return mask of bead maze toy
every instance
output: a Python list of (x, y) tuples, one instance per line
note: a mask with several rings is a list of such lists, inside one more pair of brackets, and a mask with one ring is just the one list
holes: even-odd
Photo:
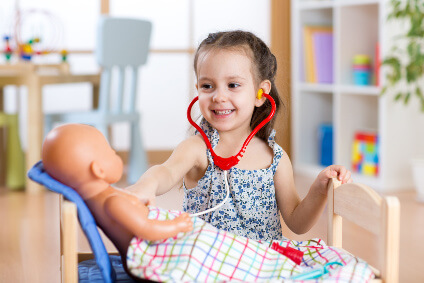
[(378, 136), (376, 132), (357, 131), (355, 135), (353, 143), (352, 156), (352, 171), (360, 173), (365, 175), (372, 176), (377, 176), (379, 171)]
[(6, 60), (6, 61), (10, 61), (11, 57), (12, 57), (13, 51), (10, 45), (10, 38), (11, 40), (10, 36), (6, 35), (4, 36), (5, 46), (4, 53)]
[(63, 63), (67, 58), (67, 51), (60, 51), (60, 46), (62, 45), (63, 31), (63, 25), (57, 16), (45, 10), (37, 9), (30, 9), (28, 10), (20, 10), (16, 11), (15, 21), (11, 25), (13, 28), (11, 34), (6, 34), (3, 38), (5, 45), (3, 52), (7, 62), (10, 62), (13, 55), (14, 54), (18, 55), (15, 57), (27, 63), (33, 60), (34, 55), (42, 55), (54, 53), (58, 53), (61, 57)]

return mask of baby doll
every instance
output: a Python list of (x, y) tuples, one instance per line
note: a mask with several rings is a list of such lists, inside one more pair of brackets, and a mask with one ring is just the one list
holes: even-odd
[[(328, 248), (319, 241), (309, 241), (304, 244), (286, 240), (275, 242), (259, 242), (218, 229), (197, 217), (191, 217), (186, 213), (165, 210), (151, 206), (129, 193), (111, 186), (120, 179), (123, 169), (122, 161), (99, 131), (92, 126), (77, 124), (67, 124), (54, 129), (47, 135), (42, 147), (42, 162), (47, 173), (60, 182), (73, 188), (83, 198), (93, 215), (97, 224), (112, 241), (120, 253), (124, 267), (133, 276), (160, 281), (225, 281), (238, 280), (247, 282), (289, 278), (294, 274), (306, 271), (311, 267), (323, 265), (329, 261), (338, 260), (355, 268), (346, 269), (350, 277), (362, 280), (371, 274), (365, 263), (353, 257)], [(287, 246), (309, 252), (296, 263), (286, 256)]]
[(123, 163), (121, 159), (109, 145), (107, 141), (101, 133), (93, 127), (80, 124), (68, 124), (54, 129), (47, 136), (43, 144), (42, 153), (42, 160), (46, 170), (52, 177), (76, 190), (86, 203), (96, 220), (97, 224), (111, 240), (118, 250), (124, 261), (130, 241), (135, 237), (152, 241), (159, 240), (175, 236), (180, 232), (187, 232), (192, 230), (192, 222), (188, 214), (184, 213), (174, 219), (166, 221), (152, 220), (147, 218), (149, 211), (146, 204), (141, 202), (137, 197), (125, 191), (115, 188), (109, 185), (120, 180), (123, 170)]

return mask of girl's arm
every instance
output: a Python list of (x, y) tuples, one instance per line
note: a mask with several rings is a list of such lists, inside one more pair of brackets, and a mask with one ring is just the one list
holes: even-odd
[(301, 201), (294, 185), (293, 171), (292, 166), (287, 154), (284, 154), (279, 164), (274, 178), (277, 202), (283, 218), (286, 224), (291, 230), (297, 234), (302, 234), (308, 232), (318, 220), (325, 206), (327, 198), (327, 186), (330, 178), (338, 176), (342, 183), (350, 182), (350, 173), (344, 166), (332, 165), (323, 170), (318, 176), (312, 185), (308, 193), (304, 199)]
[(179, 144), (167, 161), (160, 165), (153, 166), (145, 172), (135, 184), (126, 188), (137, 195), (141, 198), (148, 199), (154, 204), (155, 196), (164, 194), (174, 188), (180, 187), (183, 177), (191, 170), (196, 168), (201, 170), (207, 168), (206, 144), (198, 134), (187, 139)]

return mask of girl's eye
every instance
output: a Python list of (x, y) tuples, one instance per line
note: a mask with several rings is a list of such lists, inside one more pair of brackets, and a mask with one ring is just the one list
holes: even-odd
[(212, 85), (208, 84), (202, 84), (201, 87), (203, 89), (211, 89), (212, 87)]
[(228, 84), (228, 87), (231, 88), (236, 88), (240, 86), (240, 84), (236, 83), (232, 83)]

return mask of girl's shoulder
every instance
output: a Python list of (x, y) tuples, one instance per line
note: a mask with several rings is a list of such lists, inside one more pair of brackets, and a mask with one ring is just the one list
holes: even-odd
[(196, 134), (189, 137), (182, 141), (179, 146), (182, 146), (191, 148), (196, 151), (196, 150), (203, 151), (203, 154), (207, 147), (203, 139), (200, 134)]
[(176, 151), (177, 151), (183, 154), (187, 155), (187, 158), (194, 158), (195, 161), (196, 159), (197, 166), (202, 168), (204, 167), (206, 168), (208, 163), (206, 154), (207, 148), (207, 147), (203, 139), (200, 135), (194, 135), (189, 137), (183, 141), (177, 146)]

